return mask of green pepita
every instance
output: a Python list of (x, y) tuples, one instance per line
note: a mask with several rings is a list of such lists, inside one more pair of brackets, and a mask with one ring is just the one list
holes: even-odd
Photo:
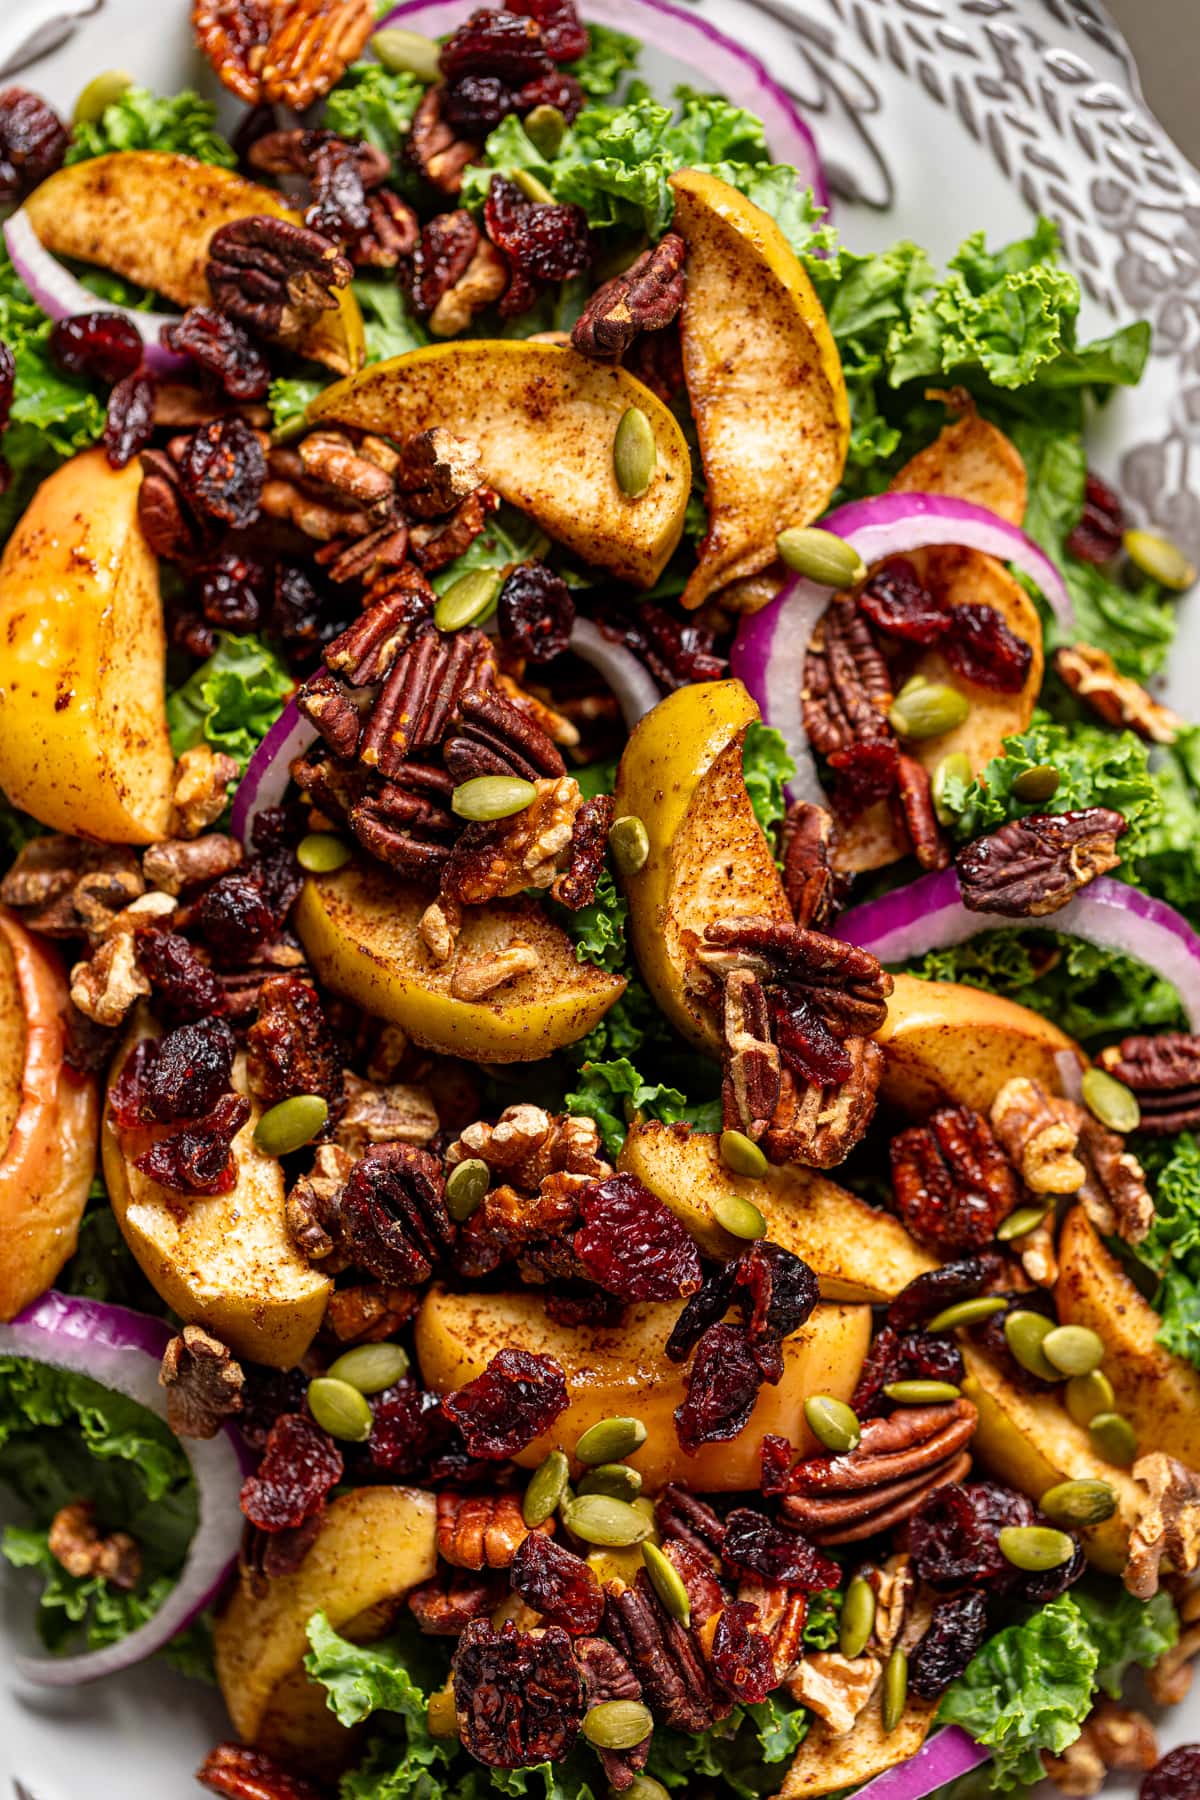
[(978, 1296), (949, 1306), (929, 1321), (923, 1330), (933, 1333), (945, 1332), (978, 1323), (1006, 1309), (1007, 1301), (999, 1296)]
[(581, 1729), (588, 1741), (600, 1749), (617, 1750), (630, 1749), (641, 1743), (653, 1731), (653, 1717), (649, 1709), (641, 1702), (629, 1700), (614, 1700), (601, 1703), (589, 1709), (583, 1719)]
[(883, 1390), (887, 1397), (901, 1405), (931, 1405), (959, 1398), (962, 1390), (954, 1383), (928, 1379), (907, 1379), (886, 1384)]
[(636, 1417), (618, 1416), (599, 1421), (582, 1433), (575, 1446), (574, 1453), (578, 1461), (588, 1466), (595, 1466), (623, 1461), (645, 1443), (648, 1433), (642, 1421)]
[(254, 1130), (254, 1143), (267, 1156), (280, 1157), (290, 1154), (311, 1142), (323, 1128), (328, 1118), (328, 1103), (321, 1095), (307, 1094), (293, 1096), (281, 1101), (262, 1114)]
[(722, 1228), (732, 1236), (745, 1241), (755, 1241), (764, 1237), (767, 1230), (766, 1222), (761, 1212), (753, 1203), (739, 1195), (723, 1194), (713, 1197), (710, 1203), (710, 1210), (713, 1217)]
[(1196, 579), (1196, 570), (1176, 544), (1157, 534), (1140, 529), (1131, 529), (1124, 534), (1123, 543), (1126, 554), (1138, 569), (1163, 586), (1181, 592), (1192, 586)]
[(864, 1576), (856, 1574), (847, 1587), (839, 1622), (839, 1650), (843, 1656), (853, 1659), (861, 1655), (873, 1631), (877, 1607), (877, 1597), (873, 1584)]
[(495, 820), (511, 816), (526, 809), (536, 798), (537, 790), (532, 782), (509, 776), (481, 776), (466, 781), (453, 790), (451, 802), (453, 812), (460, 817), (474, 822)]
[(583, 1495), (600, 1494), (631, 1502), (640, 1494), (643, 1482), (640, 1472), (625, 1462), (614, 1462), (599, 1465), (589, 1470), (578, 1482), (578, 1492)]
[(106, 109), (120, 99), (133, 85), (133, 78), (128, 73), (118, 70), (108, 70), (97, 75), (87, 82), (77, 97), (72, 116), (72, 123), (76, 125), (99, 121)]
[(331, 833), (318, 832), (307, 834), (301, 841), (296, 850), (297, 861), (306, 872), (316, 874), (332, 873), (344, 866), (350, 859), (352, 852), (350, 848), (342, 839)]
[[(761, 1179), (766, 1175), (768, 1164), (765, 1154), (757, 1143), (743, 1132), (735, 1129), (722, 1130), (719, 1142), (721, 1160), (733, 1173), (752, 1179)], [(762, 1235), (756, 1232), (750, 1233), (737, 1232), (735, 1227), (729, 1226), (738, 1235)]]
[(639, 498), (649, 487), (657, 465), (657, 448), (652, 427), (646, 414), (638, 406), (630, 406), (625, 410), (617, 427), (613, 443), (613, 462), (615, 478), (622, 494), (631, 499)]
[(965, 695), (948, 684), (913, 679), (907, 682), (895, 698), (888, 714), (888, 719), (897, 735), (907, 740), (922, 740), (942, 735), (960, 726), (969, 714), (970, 704)]
[(1022, 804), (1042, 804), (1052, 799), (1060, 786), (1060, 771), (1051, 765), (1038, 765), (1020, 773), (1012, 782), (1012, 792)]
[(566, 128), (565, 114), (554, 105), (540, 104), (531, 110), (523, 119), (523, 129), (543, 157), (548, 161), (554, 158), (561, 147)]
[(1040, 1313), (1019, 1309), (1008, 1314), (1004, 1322), (1004, 1333), (1009, 1350), (1022, 1368), (1044, 1380), (1055, 1381), (1062, 1379), (1061, 1372), (1045, 1356), (1043, 1348), (1044, 1340), (1055, 1327), (1054, 1322)]
[(1060, 1373), (1070, 1377), (1086, 1375), (1099, 1366), (1104, 1357), (1105, 1346), (1098, 1334), (1086, 1327), (1075, 1325), (1063, 1325), (1052, 1330), (1044, 1339), (1041, 1347), (1044, 1355)]
[(857, 1415), (848, 1404), (830, 1395), (813, 1395), (804, 1402), (804, 1414), (810, 1430), (823, 1446), (838, 1454), (844, 1454), (856, 1448), (861, 1438), (861, 1427)]
[(866, 576), (866, 567), (859, 553), (853, 546), (834, 534), (816, 527), (793, 527), (780, 532), (776, 539), (776, 550), (787, 567), (818, 585), (840, 590), (854, 586)]
[(585, 1543), (616, 1547), (642, 1543), (653, 1531), (653, 1519), (645, 1516), (635, 1505), (604, 1495), (580, 1495), (564, 1509), (563, 1518), (567, 1529)]
[(1072, 1559), (1076, 1550), (1075, 1540), (1067, 1533), (1047, 1527), (1032, 1526), (1028, 1527), (1010, 1526), (1001, 1529), (998, 1539), (999, 1548), (1007, 1561), (1015, 1567), (1027, 1572), (1042, 1572), (1061, 1567)]
[(1097, 1368), (1086, 1375), (1072, 1378), (1064, 1388), (1064, 1400), (1070, 1417), (1080, 1426), (1087, 1427), (1096, 1415), (1113, 1411), (1115, 1406), (1115, 1394), (1110, 1379)]
[(531, 1530), (542, 1524), (555, 1513), (568, 1486), (569, 1470), (568, 1459), (563, 1452), (555, 1450), (550, 1452), (534, 1473), (527, 1486), (522, 1503), (522, 1516), (525, 1523)]
[(1138, 1450), (1137, 1435), (1130, 1421), (1118, 1412), (1110, 1411), (1094, 1415), (1089, 1421), (1087, 1429), (1094, 1448), (1109, 1462), (1118, 1467), (1130, 1467), (1137, 1458)]
[(684, 1626), (689, 1626), (691, 1618), (691, 1607), (686, 1587), (675, 1566), (661, 1549), (650, 1541), (642, 1545), (643, 1562), (650, 1582), (668, 1614)]
[(1126, 1134), (1136, 1130), (1140, 1122), (1140, 1105), (1132, 1090), (1102, 1069), (1093, 1067), (1084, 1072), (1081, 1084), (1083, 1101), (1099, 1122), (1115, 1132)]
[(471, 1217), (487, 1195), (491, 1184), (491, 1169), (481, 1158), (469, 1158), (453, 1166), (446, 1178), (444, 1197), (447, 1210), (454, 1221), (463, 1222)]
[(957, 751), (947, 755), (938, 762), (932, 780), (932, 798), (936, 817), (943, 827), (948, 827), (954, 823), (958, 814), (946, 804), (946, 789), (951, 780), (959, 782), (965, 787), (971, 785), (973, 773), (969, 757), (964, 751)]
[(641, 870), (648, 859), (650, 851), (649, 833), (643, 820), (635, 815), (626, 815), (614, 822), (608, 836), (608, 845), (618, 872), (626, 876), (632, 876)]
[(898, 1646), (891, 1652), (884, 1670), (881, 1701), (881, 1719), (885, 1734), (889, 1734), (896, 1729), (904, 1713), (908, 1688), (908, 1660), (906, 1652)]
[(477, 569), (460, 576), (439, 596), (434, 609), (434, 622), (438, 630), (449, 633), (482, 623), (494, 611), (502, 584), (499, 574), (495, 570)]
[(363, 1393), (346, 1381), (325, 1376), (310, 1381), (307, 1391), (308, 1406), (315, 1422), (333, 1438), (354, 1442), (363, 1442), (370, 1436), (373, 1415)]
[(1109, 1483), (1098, 1479), (1078, 1479), (1059, 1483), (1042, 1495), (1039, 1504), (1041, 1513), (1056, 1523), (1068, 1526), (1087, 1526), (1101, 1523), (1114, 1515), (1117, 1509), (1117, 1497)]
[(1030, 1205), (1019, 1208), (1005, 1218), (997, 1228), (996, 1237), (998, 1241), (1007, 1242), (1026, 1235), (1042, 1223), (1050, 1209), (1049, 1203), (1045, 1205)]
[(634, 1780), (631, 1786), (621, 1790), (608, 1788), (606, 1800), (671, 1800), (668, 1790), (654, 1778), (639, 1774)]
[(548, 187), (528, 169), (512, 169), (512, 179), (515, 184), (529, 199), (538, 204), (554, 204), (554, 196)]
[(379, 1393), (390, 1387), (406, 1374), (410, 1365), (409, 1353), (399, 1344), (385, 1343), (359, 1345), (346, 1351), (331, 1364), (327, 1372), (329, 1378), (346, 1382), (365, 1395)]
[(370, 40), (370, 46), (380, 63), (391, 73), (409, 73), (419, 81), (428, 85), (438, 81), (440, 77), (439, 61), (440, 47), (434, 40), (407, 29), (396, 27), (386, 27), (374, 33)]

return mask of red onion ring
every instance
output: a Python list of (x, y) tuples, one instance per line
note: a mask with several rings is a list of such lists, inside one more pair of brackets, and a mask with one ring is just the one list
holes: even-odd
[(920, 1800), (990, 1759), (990, 1752), (976, 1743), (959, 1726), (948, 1726), (929, 1738), (912, 1757), (867, 1782), (856, 1794), (856, 1800)]
[[(239, 1504), (240, 1483), (251, 1462), (230, 1427), (211, 1440), (178, 1439), (196, 1479), (200, 1519), (176, 1584), (154, 1616), (119, 1642), (98, 1651), (65, 1657), (15, 1657), (12, 1664), (24, 1679), (47, 1686), (73, 1686), (133, 1665), (159, 1650), (215, 1599), (235, 1562), (244, 1523)], [(165, 1419), (165, 1392), (158, 1379), (162, 1355), (173, 1333), (161, 1321), (124, 1307), (63, 1295), (52, 1289), (8, 1324), (0, 1324), (0, 1354), (21, 1357), (94, 1379)]]

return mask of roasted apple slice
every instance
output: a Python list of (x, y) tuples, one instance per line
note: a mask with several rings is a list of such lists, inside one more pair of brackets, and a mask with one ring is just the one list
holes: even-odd
[(288, 1764), (325, 1776), (334, 1775), (348, 1761), (359, 1734), (340, 1725), (328, 1707), (326, 1690), (307, 1676), (303, 1660), (308, 1651), (307, 1622), (320, 1610), (339, 1634), (362, 1644), (389, 1632), (409, 1591), (436, 1573), (435, 1496), (418, 1489), (368, 1485), (333, 1498), (322, 1516), (319, 1533), (297, 1570), (273, 1577), (259, 1588), (243, 1581), (213, 1626), (216, 1674), (233, 1726), (245, 1741)]
[(99, 1110), (97, 1086), (92, 1078), (77, 1076), (63, 1060), (63, 1018), (68, 1002), (65, 975), (52, 948), (26, 931), (8, 910), (0, 908), (0, 1142), (4, 1147), (0, 1157), (0, 1319), (10, 1320), (49, 1287), (73, 1251), (96, 1163)]
[(683, 596), (684, 606), (697, 607), (715, 590), (758, 573), (776, 558), (775, 538), (783, 528), (808, 525), (824, 511), (842, 476), (850, 432), (849, 410), (840, 359), (822, 307), (801, 264), (772, 219), (733, 188), (711, 174), (687, 168), (673, 175), (674, 225), (687, 244), (687, 290), (680, 321), (684, 370), (705, 473), (709, 528)]
[(1161, 1450), (1200, 1471), (1200, 1372), (1157, 1342), (1162, 1320), (1105, 1247), (1082, 1207), (1076, 1205), (1065, 1219), (1058, 1246), (1060, 1273), (1054, 1296), (1061, 1323), (1085, 1326), (1096, 1332), (1107, 1346), (1104, 1370), (1113, 1384), (1118, 1409), (1134, 1424), (1143, 1451)]
[[(455, 957), (446, 965), (434, 962), (417, 929), (430, 894), (375, 867), (351, 863), (335, 875), (307, 880), (294, 913), (295, 927), (321, 980), (377, 1016), (395, 1021), (420, 1045), (442, 1053), (491, 1062), (531, 1061), (544, 1057), (585, 1035), (624, 992), (625, 980), (577, 960), (572, 942), (535, 901), (518, 899), (467, 909)], [(455, 982), (468, 965), (483, 965), (519, 941), (537, 952), (538, 965), (477, 1002), (456, 997)]]
[(165, 647), (157, 561), (140, 531), (136, 510), (141, 468), (110, 469), (101, 449), (78, 455), (43, 481), (7, 543), (0, 566), (0, 784), (12, 802), (56, 829), (113, 843), (148, 843), (167, 835), (174, 765), (165, 711)]
[[(208, 242), (219, 228), (243, 218), (264, 214), (301, 223), (279, 193), (221, 168), (183, 156), (151, 151), (123, 151), (96, 157), (64, 167), (41, 184), (26, 200), (24, 210), (40, 242), (52, 253), (108, 268), (185, 308), (211, 303), (205, 269)], [(364, 354), (363, 325), (357, 302), (348, 287), (339, 294), (337, 308), (320, 314), (296, 349), (342, 375), (361, 367)]]
[(1010, 1000), (964, 984), (927, 981), (897, 973), (885, 1023), (874, 1036), (886, 1055), (881, 1097), (911, 1116), (923, 1117), (936, 1106), (953, 1100), (986, 1113), (1004, 1082), (1017, 1075), (1035, 1079), (1053, 1094), (1063, 1090), (1055, 1058), (1060, 1051), (1074, 1052), (1083, 1068), (1087, 1061), (1077, 1044), (1048, 1019)]
[[(278, 1161), (258, 1150), (252, 1134), (259, 1115), (257, 1104), (231, 1147), (237, 1163), (237, 1182), (230, 1192), (216, 1196), (180, 1195), (160, 1186), (133, 1164), (154, 1138), (181, 1127), (119, 1128), (112, 1114), (111, 1092), (134, 1042), (156, 1032), (139, 1013), (113, 1068), (103, 1130), (103, 1166), (111, 1204), (122, 1233), (145, 1275), (169, 1308), (185, 1321), (207, 1326), (239, 1356), (274, 1367), (291, 1368), (304, 1355), (323, 1318), (332, 1283), (297, 1252), (285, 1225), (283, 1172)], [(246, 1092), (244, 1058), (237, 1058), (233, 1085)]]
[(925, 1702), (911, 1695), (893, 1732), (884, 1732), (877, 1693), (849, 1732), (835, 1735), (823, 1721), (815, 1719), (788, 1771), (776, 1800), (813, 1800), (851, 1790), (914, 1756), (930, 1731), (939, 1702)]
[[(322, 392), (310, 408), (309, 416), (398, 437), (436, 423), (473, 442), (480, 450), (484, 480), (555, 539), (591, 564), (641, 588), (653, 585), (679, 540), (692, 480), (687, 443), (671, 411), (647, 388), (621, 367), (602, 367), (568, 348), (525, 340), (462, 340), (421, 349), (381, 363)], [(646, 491), (628, 499), (616, 483), (613, 452), (616, 429), (628, 408), (638, 407), (650, 422), (658, 459)]]
[(649, 835), (650, 853), (641, 870), (625, 879), (632, 942), (642, 974), (671, 1023), (701, 1049), (719, 1056), (720, 1042), (712, 1009), (693, 983), (694, 949), (706, 926), (721, 916), (757, 915), (790, 924), (792, 916), (770, 848), (754, 814), (742, 773), (742, 746), (747, 726), (760, 715), (742, 683), (733, 680), (685, 686), (662, 701), (637, 725), (621, 758), (616, 789), (616, 817), (640, 816)]
[(708, 1445), (690, 1457), (679, 1446), (672, 1414), (685, 1397), (684, 1369), (666, 1359), (665, 1344), (679, 1312), (678, 1302), (631, 1305), (615, 1325), (560, 1325), (548, 1317), (543, 1299), (532, 1293), (454, 1293), (435, 1285), (427, 1294), (415, 1323), (417, 1352), (425, 1384), (444, 1394), (476, 1378), (501, 1349), (514, 1347), (555, 1357), (565, 1371), (570, 1403), (550, 1429), (518, 1454), (515, 1461), (532, 1468), (554, 1447), (569, 1452), (583, 1431), (607, 1416), (640, 1417), (649, 1432), (646, 1443), (629, 1458), (651, 1492), (676, 1479), (701, 1492), (751, 1489), (760, 1481), (760, 1445), (765, 1434), (782, 1434), (812, 1453), (817, 1447), (803, 1422), (803, 1401), (815, 1392), (849, 1400), (871, 1337), (869, 1306), (821, 1303), (804, 1326), (784, 1342), (784, 1374), (778, 1386), (764, 1386), (746, 1428), (732, 1441)]
[(818, 1171), (792, 1164), (769, 1167), (761, 1181), (735, 1176), (720, 1159), (717, 1135), (649, 1121), (631, 1126), (619, 1162), (672, 1209), (707, 1253), (724, 1258), (746, 1247), (717, 1224), (713, 1204), (734, 1195), (751, 1201), (766, 1219), (768, 1239), (802, 1257), (819, 1276), (822, 1298), (874, 1302), (890, 1300), (916, 1276), (935, 1266), (935, 1259), (915, 1243), (898, 1219), (873, 1209)]
[(1013, 525), (1022, 525), (1027, 503), (1027, 473), (1021, 455), (1009, 438), (998, 428), (978, 415), (966, 395), (954, 394), (951, 401), (964, 407), (961, 416), (944, 426), (935, 441), (910, 459), (889, 484), (892, 491), (933, 493), (957, 497), (987, 508)]

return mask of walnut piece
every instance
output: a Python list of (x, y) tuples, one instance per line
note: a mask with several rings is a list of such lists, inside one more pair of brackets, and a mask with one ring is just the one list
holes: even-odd
[(453, 337), (466, 330), (476, 316), (500, 298), (509, 283), (509, 270), (504, 258), (485, 236), (481, 235), (463, 272), (439, 299), (427, 321), (430, 333), (437, 338)]
[(203, 1439), (214, 1438), (225, 1419), (243, 1410), (244, 1373), (227, 1346), (197, 1325), (189, 1324), (166, 1345), (158, 1380), (166, 1391), (167, 1423), (178, 1436)]
[(370, 1144), (396, 1141), (419, 1145), (428, 1144), (438, 1133), (440, 1121), (428, 1089), (423, 1086), (404, 1084), (377, 1087), (347, 1071), (344, 1077), (346, 1105), (336, 1128), (336, 1142), (354, 1155), (360, 1155)]
[(1140, 1600), (1149, 1600), (1158, 1590), (1161, 1564), (1166, 1561), (1177, 1578), (1187, 1576), (1200, 1564), (1200, 1476), (1172, 1457), (1153, 1451), (1133, 1464), (1132, 1476), (1148, 1490), (1148, 1499), (1139, 1512), (1131, 1534), (1123, 1578), (1126, 1588)]
[(117, 933), (102, 943), (89, 960), (78, 962), (71, 970), (70, 998), (76, 1008), (95, 1023), (110, 1028), (120, 1025), (137, 1000), (150, 994), (151, 986), (138, 965), (132, 933)]
[(95, 1507), (90, 1501), (79, 1500), (66, 1505), (56, 1514), (49, 1527), (48, 1546), (50, 1552), (68, 1574), (80, 1578), (98, 1575), (118, 1589), (132, 1590), (141, 1576), (142, 1562), (140, 1549), (132, 1536), (122, 1530), (103, 1536), (95, 1523)]
[(324, 1261), (329, 1272), (341, 1266), (340, 1259), (333, 1259), (335, 1232), (330, 1228), (334, 1225), (337, 1200), (355, 1162), (354, 1156), (339, 1144), (325, 1143), (319, 1146), (310, 1172), (298, 1180), (288, 1194), (285, 1207), (285, 1218), (290, 1235), (297, 1246), (311, 1261)]
[(1131, 729), (1152, 743), (1168, 745), (1174, 742), (1184, 722), (1179, 715), (1157, 701), (1136, 681), (1120, 673), (1109, 654), (1091, 645), (1081, 643), (1059, 649), (1054, 656), (1055, 669), (1065, 685), (1111, 726)]
[(454, 955), (462, 924), (462, 913), (458, 903), (447, 896), (441, 896), (426, 907), (418, 924), (419, 934), (436, 963), (447, 964)]
[(540, 967), (540, 953), (532, 946), (520, 940), (515, 940), (486, 960), (460, 964), (451, 978), (450, 991), (454, 998), (470, 1002), (478, 1002), (488, 998), (502, 986)]
[(786, 1684), (792, 1697), (810, 1709), (826, 1724), (833, 1737), (843, 1736), (851, 1730), (868, 1703), (880, 1679), (882, 1666), (877, 1657), (866, 1655), (850, 1660), (838, 1653), (818, 1652), (800, 1660)]
[(170, 829), (171, 837), (186, 839), (196, 838), (220, 817), (227, 802), (229, 784), (237, 779), (240, 770), (234, 759), (205, 745), (198, 745), (182, 753), (175, 768)]
[(1055, 1100), (1037, 1081), (1026, 1077), (1013, 1077), (999, 1090), (991, 1108), (991, 1126), (1004, 1151), (1020, 1172), (1027, 1189), (1038, 1195), (1062, 1195), (1079, 1192), (1087, 1173), (1075, 1153), (1079, 1135), (1067, 1108)]
[(1158, 1747), (1153, 1725), (1143, 1712), (1105, 1698), (1098, 1704), (1084, 1723), (1080, 1736), (1058, 1757), (1045, 1752), (1042, 1759), (1046, 1774), (1069, 1800), (1087, 1800), (1101, 1791), (1109, 1773), (1115, 1770), (1149, 1771), (1158, 1762)]
[(904, 1632), (916, 1585), (916, 1577), (910, 1553), (904, 1552), (889, 1557), (882, 1567), (871, 1567), (865, 1574), (876, 1595), (876, 1611), (868, 1648), (885, 1660)]
[[(1177, 1643), (1160, 1658), (1146, 1674), (1146, 1686), (1156, 1705), (1167, 1706), (1177, 1705), (1190, 1691), (1194, 1676), (1193, 1661), (1200, 1653), (1200, 1623), (1193, 1623), (1181, 1635)], [(1180, 1609), (1187, 1620), (1187, 1602)]]

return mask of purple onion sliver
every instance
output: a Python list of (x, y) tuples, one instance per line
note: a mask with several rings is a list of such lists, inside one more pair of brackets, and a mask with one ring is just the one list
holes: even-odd
[(572, 652), (595, 668), (607, 682), (619, 702), (626, 728), (631, 731), (641, 718), (658, 704), (661, 695), (652, 675), (628, 648), (607, 638), (597, 625), (589, 619), (577, 618), (572, 627), (569, 643)]
[(253, 823), (261, 811), (281, 804), (291, 779), (291, 764), (308, 749), (318, 735), (316, 727), (301, 714), (293, 697), (288, 702), (254, 752), (234, 795), (231, 813), (231, 833), (249, 850)]
[(990, 1751), (980, 1746), (958, 1726), (948, 1726), (929, 1738), (911, 1758), (879, 1775), (856, 1791), (856, 1800), (922, 1800), (945, 1785), (990, 1760)]

